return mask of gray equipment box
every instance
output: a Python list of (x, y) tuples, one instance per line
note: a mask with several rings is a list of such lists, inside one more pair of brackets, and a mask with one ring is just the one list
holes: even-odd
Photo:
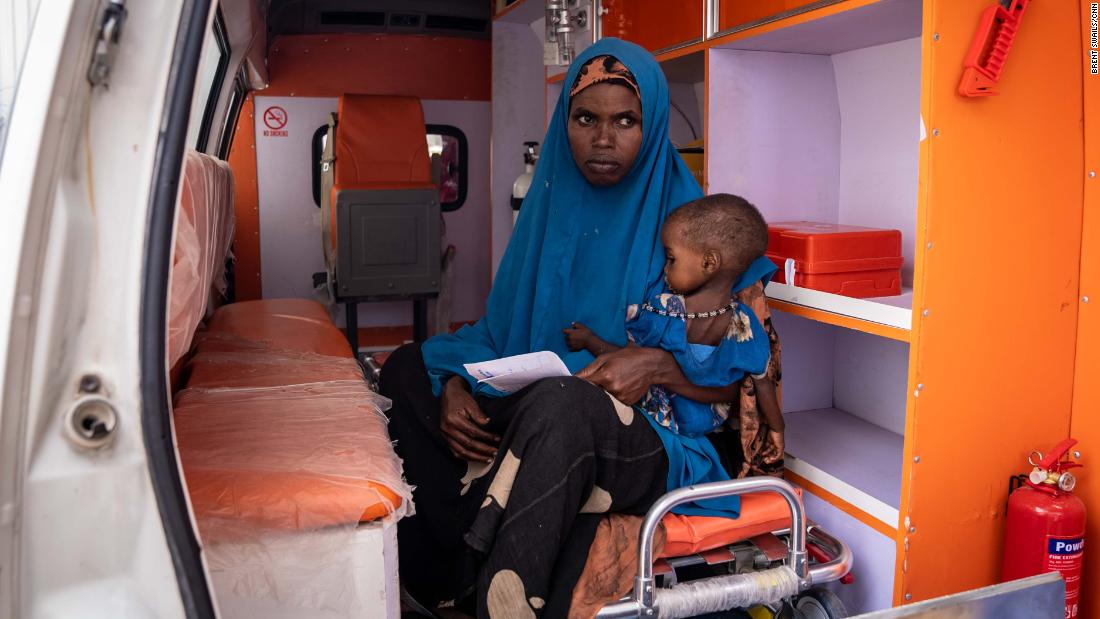
[(344, 190), (337, 192), (336, 231), (337, 243), (336, 270), (337, 296), (344, 298), (407, 298), (433, 296), (439, 293), (441, 261), (440, 251), (441, 217), (438, 191), (434, 189), (366, 189)]

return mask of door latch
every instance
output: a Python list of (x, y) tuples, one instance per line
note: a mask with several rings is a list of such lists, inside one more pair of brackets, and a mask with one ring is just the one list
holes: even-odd
[(110, 0), (103, 11), (93, 53), (86, 78), (94, 87), (108, 82), (117, 51), (118, 44), (127, 16), (127, 11), (124, 5), (124, 0)]

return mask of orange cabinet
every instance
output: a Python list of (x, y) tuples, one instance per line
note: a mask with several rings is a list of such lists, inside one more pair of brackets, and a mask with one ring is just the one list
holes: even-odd
[(602, 5), (605, 11), (602, 20), (602, 33), (604, 37), (615, 37), (634, 42), (652, 51), (657, 51), (700, 40), (703, 36), (704, 18), (703, 3), (698, 0), (603, 0)]
[(724, 31), (737, 26), (753, 22), (812, 4), (817, 4), (816, 0), (719, 0), (718, 25), (719, 31)]

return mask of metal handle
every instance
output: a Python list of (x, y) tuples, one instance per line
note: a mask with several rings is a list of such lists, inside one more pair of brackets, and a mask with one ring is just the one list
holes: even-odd
[(853, 559), (852, 552), (848, 546), (816, 525), (811, 525), (808, 529), (807, 533), (814, 543), (823, 548), (833, 559), (825, 563), (815, 564), (808, 569), (809, 579), (813, 585), (818, 585), (839, 580), (847, 575), (851, 570)]
[(712, 39), (718, 31), (719, 27), (719, 0), (703, 0), (704, 4), (704, 16), (705, 14), (703, 40)]
[(592, 22), (593, 43), (597, 42), (603, 38), (603, 16), (607, 11), (602, 5), (602, 0), (592, 0), (591, 12), (592, 16), (591, 24)]
[(780, 494), (786, 501), (791, 512), (792, 520), (789, 542), (789, 566), (807, 586), (810, 582), (806, 545), (807, 526), (805, 510), (801, 498), (791, 484), (782, 479), (771, 477), (752, 477), (705, 484), (678, 489), (666, 494), (653, 505), (647, 513), (639, 535), (638, 568), (633, 597), (636, 602), (644, 608), (654, 607), (653, 537), (663, 517), (675, 507), (692, 501), (761, 492), (774, 492)]

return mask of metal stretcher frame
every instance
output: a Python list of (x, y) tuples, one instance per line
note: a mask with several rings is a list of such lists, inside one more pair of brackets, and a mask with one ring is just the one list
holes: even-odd
[[(841, 579), (851, 570), (852, 553), (844, 543), (808, 522), (801, 497), (790, 483), (775, 477), (751, 477), (687, 487), (666, 493), (647, 513), (639, 534), (638, 566), (634, 589), (630, 597), (602, 608), (596, 617), (603, 619), (665, 617), (681, 617), (719, 609), (709, 607), (716, 602), (711, 595), (704, 601), (697, 586), (701, 583), (720, 586), (722, 599), (742, 601), (763, 587), (768, 589), (770, 599), (757, 599), (745, 605), (768, 603), (797, 594), (813, 586)], [(756, 492), (776, 492), (786, 500), (792, 516), (788, 540), (788, 559), (783, 566), (745, 574), (727, 575), (681, 584), (665, 589), (658, 589), (655, 584), (653, 562), (653, 537), (663, 517), (678, 505), (693, 501)], [(810, 565), (806, 548), (807, 538), (812, 535), (834, 558), (827, 563)]]

